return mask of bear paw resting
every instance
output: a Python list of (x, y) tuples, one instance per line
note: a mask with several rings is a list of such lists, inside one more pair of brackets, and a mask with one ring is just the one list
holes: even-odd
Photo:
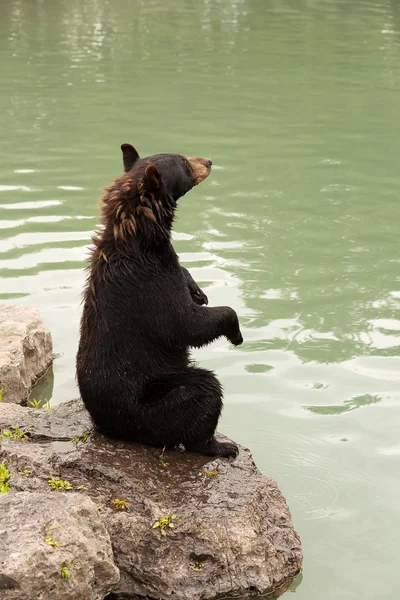
[(238, 318), (236, 313), (233, 309), (229, 307), (224, 307), (227, 312), (227, 322), (228, 328), (226, 334), (227, 339), (235, 346), (241, 345), (243, 342), (243, 338), (240, 330)]
[(181, 269), (186, 281), (192, 299), (196, 304), (201, 305), (208, 305), (208, 299), (204, 292), (200, 289), (196, 282), (193, 279), (188, 270), (182, 267)]
[(215, 457), (236, 458), (239, 452), (238, 446), (236, 444), (224, 442), (220, 442), (214, 437), (205, 443), (190, 445), (185, 448), (186, 451), (202, 454), (206, 456)]
[(182, 443), (187, 450), (213, 456), (234, 457), (238, 454), (236, 445), (219, 442), (213, 438), (222, 408), (222, 389), (214, 373), (193, 366), (189, 352), (191, 347), (202, 347), (223, 336), (234, 345), (240, 345), (243, 341), (236, 312), (231, 307), (207, 307), (208, 299), (187, 270), (181, 266), (171, 243), (171, 231), (178, 199), (210, 175), (212, 163), (211, 159), (190, 157), (174, 154), (159, 154), (141, 158), (132, 145), (122, 144), (124, 174), (106, 189), (102, 209), (102, 230), (94, 235), (89, 277), (85, 288), (80, 340), (77, 358), (77, 379), (83, 401), (97, 427), (105, 434), (159, 447), (174, 447)]
[(238, 451), (238, 446), (232, 443), (225, 443), (219, 442), (214, 439), (210, 445), (204, 449), (204, 454), (210, 456), (231, 458), (235, 458), (238, 454), (239, 450)]
[(191, 292), (191, 296), (194, 302), (199, 305), (208, 305), (208, 299), (205, 293), (199, 288), (195, 291)]

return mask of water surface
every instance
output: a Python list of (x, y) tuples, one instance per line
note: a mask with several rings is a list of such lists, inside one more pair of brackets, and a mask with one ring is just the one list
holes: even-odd
[(196, 354), (202, 365), (218, 372), (226, 390), (226, 404), (220, 430), (252, 449), (260, 469), (277, 479), (287, 498), (304, 545), (304, 578), (291, 588), (297, 600), (392, 600), (396, 597), (400, 525), (400, 384), (399, 167), (400, 145), (400, 4), (395, 0), (214, 0), (94, 0), (62, 2), (58, 0), (0, 0), (0, 276), (0, 299), (38, 307), (53, 335), (55, 351), (61, 355), (55, 362), (53, 405), (77, 395), (73, 364), (77, 347), (84, 260), (91, 233), (98, 222), (97, 200), (101, 188), (122, 172), (119, 143), (132, 142), (141, 154), (172, 152), (212, 157), (215, 165), (211, 177), (180, 202), (174, 247), (214, 304), (230, 304), (239, 312), (245, 343), (235, 350), (222, 340)]

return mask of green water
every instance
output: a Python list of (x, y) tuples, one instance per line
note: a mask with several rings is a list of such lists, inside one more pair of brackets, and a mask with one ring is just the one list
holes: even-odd
[(277, 479), (287, 498), (304, 545), (304, 572), (292, 589), (297, 600), (393, 600), (398, 597), (397, 581), (400, 529), (400, 264), (399, 241), (400, 211), (400, 3), (395, 0), (131, 0), (69, 0), (0, 0), (0, 299), (37, 306), (53, 334), (55, 352), (62, 353), (55, 363), (53, 405), (77, 395), (73, 363), (77, 346), (84, 259), (90, 234), (98, 221), (96, 202), (100, 188), (122, 172), (119, 143), (132, 142), (142, 154), (172, 152), (212, 157), (215, 166), (209, 179), (182, 200), (176, 225), (175, 248), (214, 304), (230, 304), (239, 312), (245, 343), (236, 350), (222, 340), (196, 354), (203, 365), (216, 370), (226, 389), (226, 407), (219, 429), (251, 449), (261, 470)]

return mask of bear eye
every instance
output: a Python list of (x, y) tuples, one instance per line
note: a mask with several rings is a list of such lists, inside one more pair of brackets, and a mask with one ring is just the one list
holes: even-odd
[(188, 162), (186, 158), (182, 157), (183, 167), (186, 174), (190, 176), (192, 175), (192, 169), (189, 162)]

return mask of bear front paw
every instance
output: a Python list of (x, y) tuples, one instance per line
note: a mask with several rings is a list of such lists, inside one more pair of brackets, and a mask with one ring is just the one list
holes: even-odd
[(240, 330), (233, 336), (228, 340), (235, 346), (238, 346), (242, 344), (243, 342), (243, 338), (241, 333)]
[(198, 289), (194, 291), (191, 295), (194, 302), (199, 305), (207, 305), (208, 303), (208, 299), (204, 292), (199, 288)]

